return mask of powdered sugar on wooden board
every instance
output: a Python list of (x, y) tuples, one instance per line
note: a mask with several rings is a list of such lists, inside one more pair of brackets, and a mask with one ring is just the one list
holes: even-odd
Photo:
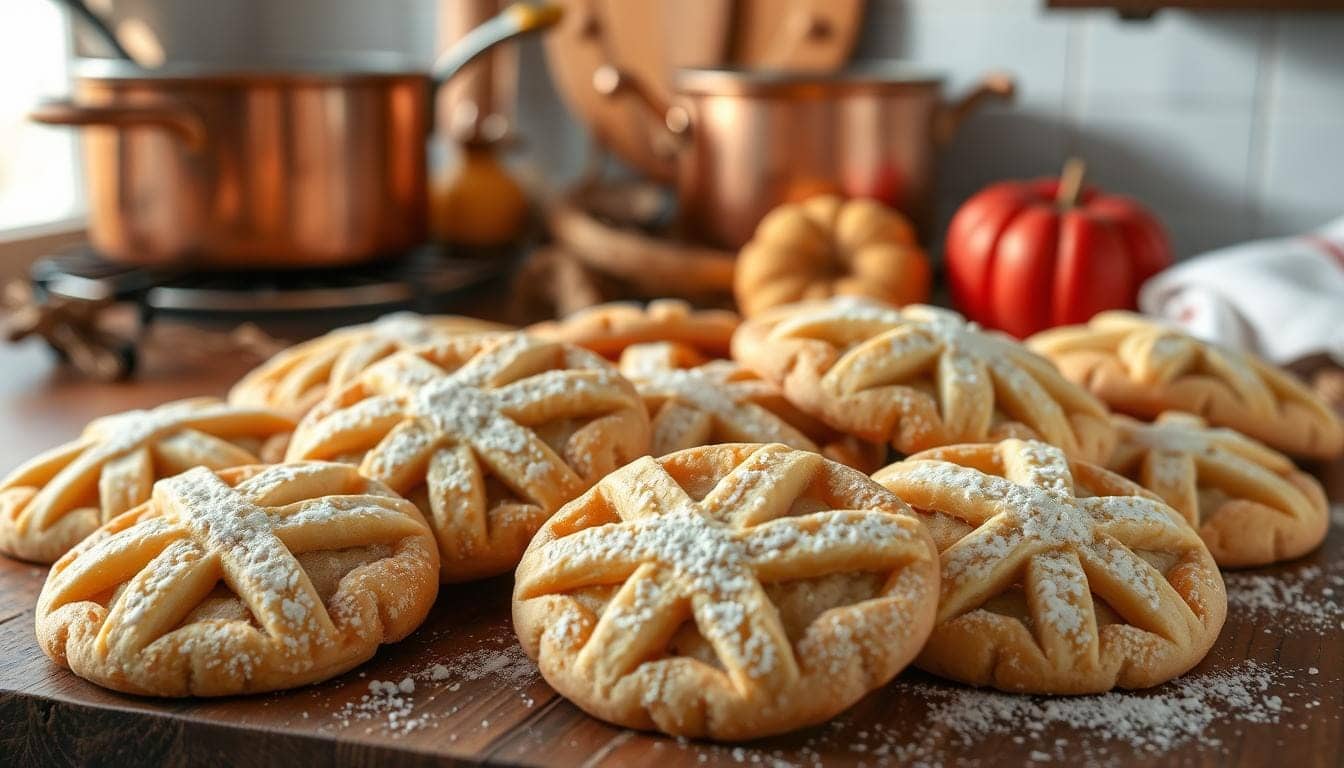
[(1282, 728), (1281, 718), (1295, 709), (1320, 707), (1319, 690), (1332, 683), (1248, 660), (1214, 671), (1192, 674), (1152, 690), (1076, 697), (1045, 697), (1014, 695), (929, 681), (895, 682), (892, 688), (921, 701), (924, 710), (900, 725), (857, 721), (847, 715), (815, 730), (789, 751), (665, 740), (660, 748), (693, 751), (700, 763), (788, 766), (822, 766), (832, 764), (838, 754), (848, 756), (843, 762), (871, 766), (996, 765), (1009, 758), (1002, 754), (977, 760), (968, 756), (983, 752), (986, 742), (1008, 741), (1031, 762), (1077, 765), (1120, 766), (1137, 759), (1157, 757), (1191, 745), (1204, 752), (1220, 753), (1226, 746), (1219, 734), (1240, 734), (1250, 728)]
[(1264, 632), (1316, 632), (1344, 630), (1344, 562), (1336, 560), (1323, 565), (1285, 566), (1273, 573), (1229, 572), (1224, 574), (1230, 614), (1243, 613), (1266, 622)]
[[(332, 713), (333, 724), (348, 728), (362, 725), (365, 733), (378, 733), (398, 737), (426, 727), (436, 727), (438, 721), (456, 714), (474, 701), (474, 696), (463, 691), (464, 684), (486, 680), (492, 691), (510, 688), (517, 692), (524, 707), (531, 708), (536, 701), (527, 691), (541, 680), (539, 671), (510, 634), (486, 642), (483, 647), (449, 658), (427, 658), (420, 666), (396, 679), (368, 681), (367, 690)], [(453, 704), (446, 708), (428, 706), (440, 697), (452, 697)], [(456, 741), (456, 734), (449, 733), (449, 740)]]

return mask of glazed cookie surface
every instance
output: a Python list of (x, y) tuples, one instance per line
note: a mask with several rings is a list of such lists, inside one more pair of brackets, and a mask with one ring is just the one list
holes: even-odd
[(78, 439), (39, 455), (12, 471), (0, 484), (0, 552), (34, 562), (51, 563), (109, 519), (147, 500), (155, 480), (198, 466), (220, 469), (278, 459), (286, 435), (295, 427), (292, 419), (265, 409), (230, 405), (211, 397), (175, 401), (147, 410), (135, 410), (98, 418), (88, 424)]
[(515, 334), (464, 336), (395, 355), (374, 365), (312, 409), (296, 429), (287, 458), (349, 461), (418, 504), (438, 537), (444, 581), (464, 581), (506, 572), (516, 565), (531, 536), (549, 516), (610, 471), (649, 450), (649, 420), (638, 394), (611, 364), (586, 349)]
[(559, 512), (540, 530), (518, 567), (514, 593), (514, 625), (523, 646), (555, 689), (595, 716), (627, 727), (658, 730), (680, 736), (742, 741), (828, 720), (892, 677), (920, 650), (934, 617), (937, 586), (937, 554), (927, 533), (905, 504), (860, 473), (814, 453), (773, 445), (738, 444), (701, 447), (654, 459), (646, 456), (611, 474)]
[(1318, 480), (1298, 470), (1288, 458), (1258, 442), (1226, 428), (1211, 428), (1196, 415), (1167, 411), (1150, 425), (1124, 416), (1114, 417), (1119, 442), (1109, 467), (1139, 483), (1171, 504), (1199, 533), (1221, 567), (1259, 566), (1298, 557), (1320, 546), (1329, 528), (1329, 504)]
[(1104, 461), (1114, 444), (1108, 410), (1092, 396), (1059, 374), (1050, 363), (1004, 335), (983, 331), (951, 311), (916, 304), (899, 310), (876, 302), (841, 298), (779, 307), (746, 322), (733, 338), (733, 358), (779, 387), (790, 402), (839, 431), (872, 442), (885, 442), (905, 455), (936, 446), (1014, 437), (1038, 438), (1060, 446), (1072, 457)]
[(438, 555), (431, 532), (415, 506), (345, 464), (310, 463), (236, 468), (214, 472), (201, 466), (156, 483), (150, 500), (110, 521), (60, 559), (51, 569), (38, 601), (35, 626), (39, 645), (51, 659), (94, 683), (120, 691), (151, 696), (219, 696), (280, 690), (323, 680), (345, 672), (371, 657), (380, 644), (402, 639), (424, 620), (437, 594)]
[(1334, 458), (1344, 452), (1344, 427), (1335, 411), (1314, 392), (1290, 374), (1250, 354), (1210, 344), (1133, 312), (1113, 311), (1100, 313), (1086, 324), (1049, 330), (1027, 339), (1028, 346), (1051, 359), (1068, 378), (1086, 387), (1114, 410), (1150, 420), (1167, 410), (1185, 411), (1203, 417), (1210, 425), (1231, 428), (1291, 455), (1322, 459)]
[(1226, 619), (1227, 601), (1222, 577), (1206, 546), (1176, 511), (1126, 479), (1089, 463), (1068, 460), (1058, 448), (1034, 441), (1010, 439), (994, 444), (952, 446), (930, 450), (878, 471), (873, 477), (923, 514), (941, 554), (941, 588), (937, 624), (916, 664), (932, 673), (966, 683), (1023, 693), (1078, 694), (1151, 687), (1186, 673), (1206, 655)]

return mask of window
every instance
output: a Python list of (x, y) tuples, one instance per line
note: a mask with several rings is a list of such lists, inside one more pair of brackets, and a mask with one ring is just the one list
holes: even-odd
[(41, 126), (28, 122), (26, 114), (40, 100), (68, 93), (69, 52), (70, 44), (66, 19), (58, 3), (10, 0), (0, 3), (0, 73), (0, 142), (0, 240), (8, 232), (67, 220), (82, 215), (84, 205), (77, 150), (77, 132), (71, 129)]

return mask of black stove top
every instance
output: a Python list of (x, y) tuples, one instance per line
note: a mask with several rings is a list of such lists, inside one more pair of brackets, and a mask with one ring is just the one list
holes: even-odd
[(104, 260), (86, 246), (36, 261), (30, 273), (35, 288), (42, 293), (79, 300), (134, 302), (148, 314), (169, 313), (237, 320), (272, 314), (358, 314), (406, 309), (427, 312), (440, 311), (460, 293), (488, 281), (506, 271), (508, 258), (486, 260), (451, 257), (428, 245), (398, 257), (360, 266), (298, 270), (192, 271), (125, 266)]

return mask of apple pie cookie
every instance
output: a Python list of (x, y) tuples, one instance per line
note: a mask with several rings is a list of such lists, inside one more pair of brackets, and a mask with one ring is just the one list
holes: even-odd
[(1011, 439), (995, 444), (951, 446), (927, 451), (879, 471), (873, 478), (923, 513), (941, 554), (942, 585), (936, 626), (916, 664), (930, 672), (963, 682), (1017, 692), (1075, 694), (1154, 686), (1185, 673), (1202, 659), (1214, 642), (1227, 614), (1226, 594), (1218, 568), (1201, 539), (1172, 509), (1135, 484), (1095, 465), (1067, 459), (1058, 448), (1034, 441)]
[(408, 312), (400, 312), (385, 316), (371, 323), (339, 328), (323, 336), (293, 346), (278, 353), (239, 380), (229, 392), (229, 401), (239, 405), (271, 408), (299, 418), (322, 398), (329, 389), (345, 383), (373, 363), (397, 352), (460, 334), (508, 331), (507, 326), (473, 318), (445, 315), (429, 316)]
[(439, 540), (444, 581), (463, 581), (507, 572), (516, 564), (532, 535), (549, 516), (610, 471), (647, 452), (649, 441), (648, 417), (637, 393), (612, 365), (588, 350), (518, 334), (464, 336), (399, 354), (373, 365), (309, 412), (295, 432), (288, 451), (288, 459), (336, 459), (359, 464), (362, 472), (412, 499), (426, 515)]
[(869, 474), (886, 463), (886, 447), (842, 435), (790, 405), (777, 388), (736, 363), (728, 360), (707, 360), (691, 348), (670, 342), (633, 345), (621, 353), (620, 372), (634, 384), (649, 410), (652, 426), (651, 454), (657, 456), (702, 445), (731, 442), (780, 443), (798, 449), (818, 452)]
[(1230, 429), (1208, 427), (1200, 417), (1178, 412), (1166, 412), (1150, 425), (1122, 416), (1114, 417), (1119, 442), (1109, 468), (1139, 482), (1175, 508), (1199, 533), (1221, 567), (1259, 566), (1298, 557), (1320, 546), (1329, 526), (1329, 505), (1319, 481), (1296, 468), (1287, 457)]
[(1108, 410), (1090, 394), (1064, 378), (1046, 361), (1002, 334), (983, 331), (953, 312), (917, 304), (900, 310), (872, 301), (841, 298), (775, 308), (745, 322), (733, 339), (733, 357), (781, 389), (788, 401), (840, 431), (871, 442), (886, 443), (907, 454), (937, 446), (1014, 437), (1038, 438), (1062, 447), (1069, 456), (1103, 462), (1114, 445)]
[(544, 339), (572, 343), (594, 351), (610, 359), (617, 359), (625, 348), (634, 344), (654, 342), (675, 342), (692, 348), (708, 357), (727, 357), (732, 336), (740, 321), (738, 315), (732, 311), (696, 309), (686, 301), (678, 299), (656, 299), (643, 306), (630, 302), (612, 302), (582, 309), (560, 320), (538, 323), (528, 328), (526, 332)]
[(431, 532), (415, 506), (345, 464), (309, 463), (235, 468), (217, 472), (199, 467), (155, 483), (151, 500), (109, 521), (52, 566), (38, 601), (35, 630), (40, 647), (51, 659), (94, 683), (123, 692), (157, 696), (219, 696), (285, 689), (335, 677), (372, 657), (379, 645), (403, 639), (425, 619), (437, 593), (437, 553)]
[(1116, 410), (1149, 420), (1170, 409), (1197, 414), (1213, 426), (1229, 427), (1289, 454), (1329, 460), (1344, 452), (1344, 426), (1335, 412), (1309, 388), (1289, 374), (1252, 355), (1211, 344), (1134, 313), (1113, 310), (1096, 315), (1088, 324), (1047, 330), (1026, 340), (1031, 348), (1053, 360), (1066, 377), (1084, 386)]
[(218, 469), (275, 460), (295, 422), (288, 418), (263, 409), (233, 406), (213, 398), (195, 398), (168, 403), (150, 410), (135, 410), (99, 418), (89, 423), (79, 439), (39, 455), (12, 471), (0, 484), (0, 553), (43, 564), (52, 562), (109, 519), (147, 500), (154, 481), (198, 465)]
[(927, 532), (905, 504), (857, 471), (816, 454), (774, 445), (735, 444), (700, 447), (658, 458), (644, 457), (608, 476), (549, 520), (532, 542), (516, 573), (513, 608), (514, 625), (522, 644), (551, 686), (589, 713), (619, 725), (689, 737), (742, 741), (825, 721), (894, 677), (922, 647), (936, 607), (937, 555)]

